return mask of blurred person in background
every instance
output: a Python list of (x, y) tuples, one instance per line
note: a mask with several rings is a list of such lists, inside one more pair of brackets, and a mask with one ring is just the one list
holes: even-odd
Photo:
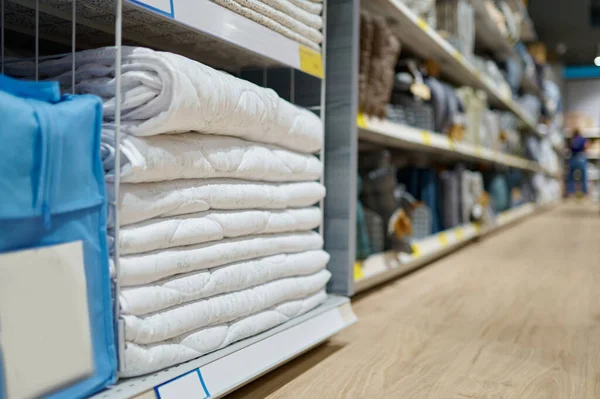
[(575, 129), (569, 143), (569, 147), (571, 152), (571, 156), (569, 162), (569, 172), (567, 186), (567, 191), (570, 196), (576, 193), (576, 180), (580, 181), (581, 192), (585, 197), (587, 194), (587, 161), (586, 150), (588, 146), (588, 143), (585, 137), (583, 137), (579, 129)]

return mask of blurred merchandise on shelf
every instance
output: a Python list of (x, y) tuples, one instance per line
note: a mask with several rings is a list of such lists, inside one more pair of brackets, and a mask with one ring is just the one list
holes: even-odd
[(503, 73), (496, 62), (490, 59), (488, 59), (474, 55), (472, 59), (473, 66), (481, 72), (487, 79), (492, 85), (494, 85), (499, 92), (501, 97), (506, 97), (510, 98), (512, 96), (512, 92), (511, 87), (507, 81)]
[(523, 79), (532, 82), (537, 82), (536, 71), (536, 67), (534, 59), (528, 51), (526, 46), (520, 42), (516, 44), (515, 49), (520, 60), (522, 64), (523, 70)]
[(456, 134), (452, 134), (454, 128), (458, 129), (463, 133), (465, 123), (464, 112), (464, 108), (462, 103), (458, 97), (454, 88), (448, 84), (430, 76), (425, 81), (430, 90), (431, 96), (431, 102), (434, 112), (435, 125), (433, 130), (440, 133), (452, 136), (456, 138)]
[(357, 193), (358, 197), (357, 201), (356, 224), (356, 253), (355, 255), (357, 260), (362, 260), (367, 258), (371, 253), (371, 246), (369, 238), (369, 233), (365, 214), (365, 210), (360, 200), (360, 194), (362, 187), (360, 175), (357, 175)]
[(461, 214), (461, 199), (460, 201), (461, 179), (460, 172), (457, 170), (448, 169), (450, 170), (445, 170), (440, 173), (440, 178), (441, 194), (439, 198), (439, 205), (441, 212), (442, 229), (446, 230), (460, 225), (462, 221)]
[(384, 18), (377, 16), (371, 16), (365, 12), (361, 12), (361, 27), (359, 79), (359, 110), (365, 114), (380, 117), (385, 117), (394, 81), (394, 68), (400, 52), (400, 43), (388, 26)]
[(529, 52), (532, 56), (537, 64), (546, 64), (547, 62), (547, 50), (545, 45), (541, 42), (533, 42), (535, 43), (530, 43), (528, 46), (528, 50)]
[(534, 121), (538, 121), (542, 113), (542, 104), (540, 99), (536, 96), (532, 94), (524, 94), (516, 100), (520, 108)]
[(475, 37), (475, 12), (469, 0), (436, 0), (437, 31), (445, 38), (466, 58), (471, 59), (474, 53)]
[(510, 87), (513, 95), (517, 95), (521, 87), (521, 83), (523, 78), (523, 72), (524, 66), (522, 62), (518, 59), (514, 58), (507, 58), (503, 63), (504, 68), (500, 69), (503, 75)]
[(436, 29), (437, 25), (436, 10), (436, 0), (399, 0), (403, 3), (409, 8), (417, 15), (425, 21), (432, 29)]
[(476, 145), (482, 145), (480, 133), (480, 128), (484, 122), (484, 115), (487, 109), (487, 96), (485, 92), (465, 86), (457, 89), (457, 94), (464, 105), (466, 117), (465, 141), (469, 142)]

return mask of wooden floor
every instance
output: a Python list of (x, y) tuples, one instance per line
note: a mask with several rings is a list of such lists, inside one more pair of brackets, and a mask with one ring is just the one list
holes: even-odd
[(597, 207), (569, 203), (519, 223), (432, 264), (409, 276), (355, 298), (352, 304), (360, 322), (336, 336), (327, 343), (234, 393), (228, 398), (396, 398), (600, 398), (600, 213)]

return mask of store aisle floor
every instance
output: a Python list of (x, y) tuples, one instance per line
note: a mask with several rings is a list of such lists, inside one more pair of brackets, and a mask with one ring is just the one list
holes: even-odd
[(550, 211), (532, 217), (436, 262), (409, 276), (355, 298), (353, 306), (360, 320), (351, 328), (337, 335), (327, 343), (236, 392), (230, 398), (558, 398), (600, 398), (600, 214), (597, 206), (574, 203), (566, 203)]

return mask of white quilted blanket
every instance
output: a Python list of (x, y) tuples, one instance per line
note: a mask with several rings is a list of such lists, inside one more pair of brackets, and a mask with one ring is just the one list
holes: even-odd
[(120, 231), (120, 254), (125, 255), (142, 253), (156, 250), (204, 243), (223, 239), (262, 234), (269, 234), (311, 230), (316, 228), (321, 224), (322, 216), (321, 210), (315, 207), (296, 209), (276, 210), (211, 211), (172, 217), (154, 219), (122, 227)]
[[(318, 182), (308, 182), (281, 184), (273, 184), (231, 180), (176, 180), (157, 183), (121, 184), (119, 204), (120, 208), (120, 222), (122, 226), (158, 217), (168, 217), (211, 210), (272, 209), (298, 208), (311, 206), (323, 199), (325, 195), (325, 187)], [(114, 198), (112, 185), (107, 185), (111, 199)]]
[(120, 303), (123, 314), (127, 314), (140, 316), (192, 301), (217, 295), (241, 290), (279, 279), (288, 277), (309, 275), (324, 269), (330, 257), (327, 253), (321, 250), (315, 250), (291, 254), (282, 254), (235, 263), (224, 266), (183, 275), (159, 281), (150, 285), (122, 289), (120, 295)]
[(314, 2), (310, 0), (289, 0), (289, 4), (290, 3), (296, 6), (301, 9), (306, 11), (312, 14), (320, 15), (322, 10), (323, 10), (323, 4), (320, 2)]
[[(302, 154), (270, 145), (256, 143), (232, 137), (188, 133), (176, 135), (161, 135), (149, 137), (138, 137), (127, 135), (121, 139), (121, 152), (124, 157), (121, 161), (121, 170), (122, 182), (140, 183), (180, 179), (215, 178), (229, 178), (281, 182), (286, 181), (303, 181), (318, 180), (322, 173), (322, 164), (314, 155)], [(108, 179), (112, 181), (114, 168), (114, 130), (102, 129), (102, 146), (103, 162)]]
[[(272, 90), (263, 88), (179, 55), (142, 48), (125, 46), (122, 50), (122, 122), (126, 133), (138, 136), (149, 136), (167, 133), (182, 133), (192, 131), (239, 137), (253, 141), (278, 145), (302, 152), (316, 152), (321, 148), (323, 140), (323, 126), (321, 120), (310, 111), (297, 107), (282, 99)], [(97, 94), (104, 99), (103, 113), (105, 122), (114, 120), (115, 107), (114, 48), (99, 48), (76, 53), (77, 92)], [(64, 85), (71, 85), (71, 55), (61, 58), (42, 62), (39, 66), (40, 76), (60, 81)], [(10, 64), (10, 73), (19, 76), (30, 77), (35, 75), (35, 64), (31, 62)]]
[[(300, 6), (288, 0), (259, 0), (263, 3), (277, 10), (299, 22), (318, 30), (322, 29), (322, 19), (320, 15), (322, 9), (322, 5), (316, 3), (316, 7), (306, 6), (300, 1)], [(310, 12), (314, 10), (316, 12)]]
[(319, 291), (324, 288), (331, 275), (328, 270), (322, 270), (314, 274), (306, 276), (286, 278), (270, 282), (244, 290), (221, 295), (182, 305), (147, 316), (124, 315), (126, 341), (139, 344), (152, 344), (179, 336), (208, 326), (226, 323), (264, 310), (277, 305), (285, 301), (303, 298)]
[(318, 30), (303, 23), (291, 17), (280, 11), (257, 0), (213, 0), (215, 3), (266, 27), (296, 42), (314, 50), (320, 52), (320, 44), (322, 41), (322, 35)]
[(147, 284), (178, 274), (207, 269), (235, 262), (266, 256), (284, 253), (293, 253), (321, 249), (323, 245), (322, 237), (314, 232), (298, 232), (298, 233), (262, 235), (223, 240), (191, 246), (181, 247), (157, 251), (136, 255), (124, 256), (120, 258), (120, 281), (122, 287)]
[(324, 289), (317, 293), (302, 299), (288, 301), (271, 308), (231, 322), (204, 328), (189, 334), (155, 344), (147, 345), (140, 345), (132, 343), (125, 344), (123, 377), (131, 377), (146, 374), (196, 358), (208, 353), (225, 347), (235, 342), (257, 334), (284, 323), (315, 308), (325, 301), (327, 297)]

